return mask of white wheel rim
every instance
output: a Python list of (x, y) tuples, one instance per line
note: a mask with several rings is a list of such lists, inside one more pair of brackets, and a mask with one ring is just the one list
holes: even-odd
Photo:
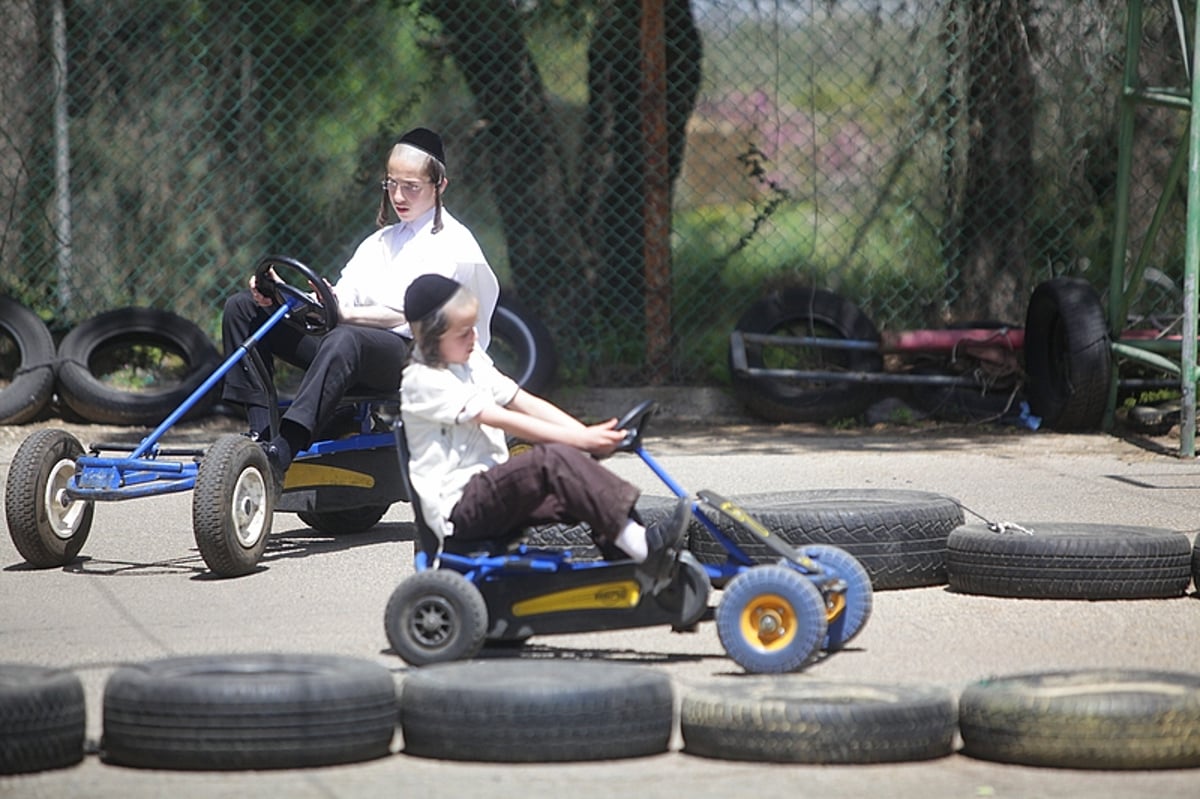
[(257, 469), (248, 468), (242, 471), (234, 487), (230, 511), (233, 531), (240, 545), (246, 548), (253, 548), (263, 535), (267, 518), (267, 487), (262, 475)]
[(76, 472), (74, 460), (62, 459), (55, 464), (49, 473), (46, 484), (43, 503), (50, 528), (55, 536), (65, 541), (71, 539), (78, 530), (89, 503), (81, 501), (73, 501), (67, 498), (66, 489)]

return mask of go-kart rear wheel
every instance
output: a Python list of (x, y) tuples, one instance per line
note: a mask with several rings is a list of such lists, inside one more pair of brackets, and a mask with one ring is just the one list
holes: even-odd
[(785, 673), (799, 670), (816, 658), (827, 630), (825, 603), (819, 591), (809, 578), (789, 567), (773, 565), (754, 567), (740, 573), (730, 581), (716, 610), (717, 631), (722, 645), (732, 659), (750, 673)]
[(486, 604), (480, 591), (469, 581), (457, 572), (435, 569), (418, 572), (402, 581), (392, 593), (385, 610), (385, 629), (388, 639), (396, 653), (409, 664), (416, 666), (467, 659), (478, 653), (484, 644), (487, 631), (488, 617)]
[(299, 519), (314, 530), (331, 535), (345, 535), (361, 533), (373, 528), (387, 512), (389, 506), (385, 505), (343, 509), (335, 511), (301, 511), (297, 513)]
[(193, 494), (193, 527), (195, 539), (203, 560), (214, 573), (222, 577), (240, 576), (252, 572), (262, 557), (271, 528), (274, 503), (270, 466), (261, 445), (241, 435), (227, 435), (220, 438), (209, 448), (199, 466)]
[(85, 452), (78, 439), (64, 430), (44, 429), (35, 432), (21, 444), (14, 456), (8, 475), (5, 498), (5, 514), (10, 536), (17, 550), (30, 565), (41, 568), (50, 568), (64, 565), (74, 559), (81, 549), (89, 534), (94, 512), (94, 502), (72, 501), (65, 496), (65, 490), (76, 472), (76, 459)]
[(827, 632), (821, 649), (830, 652), (839, 651), (862, 630), (870, 616), (873, 606), (873, 591), (869, 575), (859, 561), (843, 549), (828, 545), (809, 545), (798, 548), (801, 553), (829, 570), (845, 583), (844, 591), (825, 595)]

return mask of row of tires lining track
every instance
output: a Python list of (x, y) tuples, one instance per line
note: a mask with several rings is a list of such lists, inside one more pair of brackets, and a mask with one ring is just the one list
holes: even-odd
[[(534, 660), (481, 660), (433, 666), (407, 672), (398, 688), (389, 669), (362, 659), (333, 655), (277, 653), (178, 657), (119, 667), (105, 684), (100, 758), (106, 763), (140, 768), (202, 770), (305, 768), (366, 761), (392, 755), (398, 729), (407, 755), (448, 760), (507, 763), (590, 761), (651, 756), (668, 752), (677, 726), (684, 754), (729, 760), (811, 764), (859, 764), (933, 760), (956, 753), (997, 762), (1085, 769), (1155, 769), (1200, 767), (1200, 675), (1177, 672), (1098, 669), (1035, 673), (982, 679), (957, 692), (937, 686), (829, 682), (762, 676), (677, 688), (667, 674), (643, 667), (602, 661)], [(84, 692), (79, 678), (70, 671), (0, 663), (0, 775), (66, 768), (81, 762), (86, 753)]]
[[(1194, 578), (1200, 587), (1200, 551), (1183, 532), (1148, 527), (1062, 522), (1042, 522), (1003, 526), (965, 525), (963, 508), (956, 499), (936, 493), (885, 489), (819, 489), (749, 494), (735, 497), (736, 503), (793, 548), (824, 543), (845, 550), (864, 566), (874, 591), (944, 585), (959, 593), (1005, 597), (1091, 600), (1183, 597)], [(536, 527), (528, 538), (531, 546), (570, 548), (576, 558), (601, 558), (585, 525)], [(693, 519), (688, 530), (688, 547), (701, 563), (716, 565), (725, 561), (726, 552), (701, 523)], [(775, 559), (763, 543), (726, 519), (713, 519), (722, 533), (735, 541), (750, 556), (761, 563)], [(637, 511), (649, 521), (667, 515), (675, 502), (670, 497), (642, 496)]]

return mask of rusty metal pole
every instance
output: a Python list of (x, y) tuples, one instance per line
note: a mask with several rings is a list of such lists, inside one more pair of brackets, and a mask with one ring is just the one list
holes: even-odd
[(641, 16), (641, 120), (645, 168), (644, 213), (644, 248), (646, 363), (650, 382), (655, 385), (665, 382), (669, 374), (671, 342), (671, 275), (668, 140), (666, 116), (666, 54), (663, 0), (643, 0)]

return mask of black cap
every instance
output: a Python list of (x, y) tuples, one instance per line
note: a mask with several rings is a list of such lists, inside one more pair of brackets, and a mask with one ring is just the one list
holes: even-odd
[(405, 292), (405, 316), (410, 323), (423, 321), (443, 306), (461, 286), (458, 282), (437, 274), (424, 274), (415, 279)]
[(398, 143), (412, 146), (436, 158), (444, 167), (446, 163), (442, 139), (438, 134), (426, 128), (418, 127), (407, 132), (400, 138)]

